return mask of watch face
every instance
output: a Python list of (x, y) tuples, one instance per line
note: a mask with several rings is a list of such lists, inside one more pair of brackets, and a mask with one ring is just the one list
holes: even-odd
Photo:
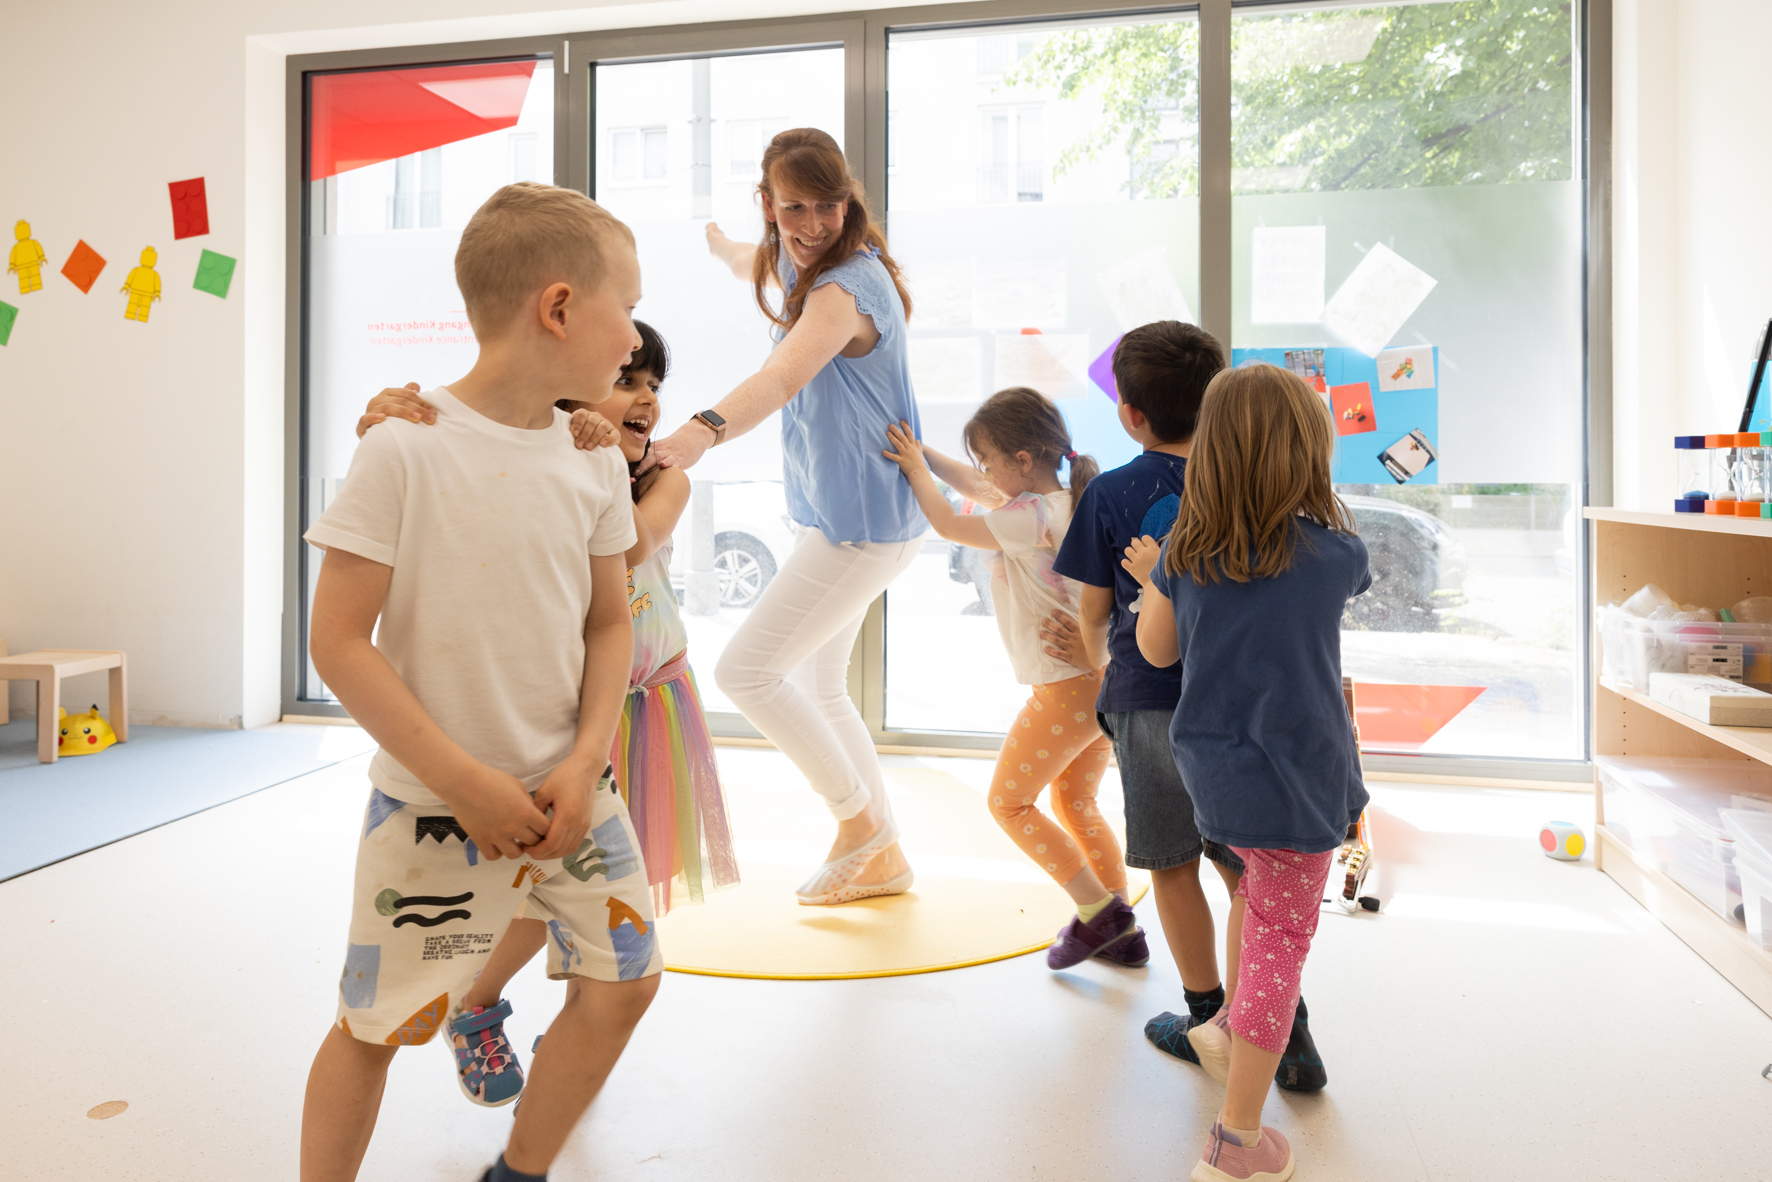
[(726, 425), (726, 421), (722, 416), (711, 410), (702, 411), (700, 416), (716, 429), (722, 428)]

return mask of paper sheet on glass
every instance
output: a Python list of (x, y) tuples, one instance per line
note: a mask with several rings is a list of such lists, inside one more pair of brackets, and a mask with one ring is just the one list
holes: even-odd
[(1066, 320), (1066, 266), (1063, 260), (1002, 262), (980, 260), (975, 265), (973, 275), (972, 324), (980, 328), (1063, 328)]
[(1382, 350), (1377, 354), (1378, 388), (1382, 392), (1436, 388), (1435, 349), (1430, 343), (1415, 346)]
[(973, 260), (969, 259), (921, 262), (908, 272), (906, 278), (914, 297), (914, 318), (918, 328), (963, 328), (972, 326), (973, 298)]
[(1158, 320), (1174, 320), (1194, 324), (1194, 316), (1177, 281), (1164, 259), (1162, 247), (1155, 247), (1098, 273), (1099, 285), (1122, 330), (1126, 331)]
[(999, 389), (1014, 386), (1028, 386), (1055, 400), (1085, 398), (1088, 392), (1087, 368), (1089, 363), (1087, 334), (996, 335), (993, 387)]
[(1438, 282), (1381, 243), (1374, 245), (1331, 299), (1322, 314), (1322, 324), (1367, 356), (1375, 356), (1386, 347)]
[(1315, 323), (1323, 313), (1326, 266), (1326, 226), (1254, 227), (1252, 238), (1251, 283), (1251, 322), (1257, 324), (1290, 324)]
[(983, 399), (981, 340), (976, 336), (960, 337), (912, 337), (908, 339), (908, 360), (913, 389), (919, 405), (948, 404), (976, 404)]

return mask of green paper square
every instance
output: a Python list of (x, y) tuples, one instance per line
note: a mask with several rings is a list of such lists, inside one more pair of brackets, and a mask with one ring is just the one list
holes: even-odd
[(193, 287), (221, 298), (226, 298), (236, 264), (236, 259), (205, 249), (201, 255)]
[(0, 301), (0, 346), (7, 345), (19, 311), (17, 307)]

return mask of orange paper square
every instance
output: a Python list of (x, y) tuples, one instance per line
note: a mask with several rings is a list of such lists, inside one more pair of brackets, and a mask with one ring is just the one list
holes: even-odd
[(1378, 427), (1369, 383), (1363, 382), (1332, 387), (1330, 393), (1336, 428), (1339, 437), (1375, 431)]
[(62, 274), (84, 293), (89, 293), (93, 284), (106, 265), (106, 260), (83, 240), (79, 241), (61, 270)]

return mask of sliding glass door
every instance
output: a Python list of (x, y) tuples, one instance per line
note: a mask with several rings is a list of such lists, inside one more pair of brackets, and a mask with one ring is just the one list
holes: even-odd
[(1343, 625), (1343, 669), (1360, 682), (1367, 750), (1570, 760), (1584, 755), (1580, 494), (1584, 468), (1583, 290), (1585, 186), (1580, 176), (1576, 21), (1567, 7), (1519, 0), (1474, 0), (1299, 11), (1240, 10), (1233, 20), (1233, 343), (1237, 361), (1268, 360), (1309, 374), (1332, 404), (1339, 432), (1335, 478), (1372, 553), (1374, 588), (1352, 604)]
[[(888, 159), (885, 193), (890, 244), (912, 287), (916, 310), (909, 324), (912, 369), (927, 443), (962, 458), (961, 428), (985, 397), (1004, 386), (1030, 385), (1057, 401), (1078, 449), (1109, 469), (1131, 459), (1137, 447), (1121, 428), (1105, 367), (1119, 333), (1156, 318), (1194, 320), (1199, 301), (1198, 22), (1186, 12), (1159, 16), (887, 31)], [(990, 589), (991, 555), (930, 536), (914, 566), (891, 586), (886, 596), (884, 729), (894, 732), (998, 732), (1024, 702), (999, 636)], [(966, 670), (967, 690), (956, 694), (956, 670)]]
[[(315, 72), (307, 75), (301, 235), (303, 248), (299, 530), (323, 513), (345, 476), (357, 442), (355, 427), (366, 402), (380, 389), (415, 381), (426, 388), (458, 378), (472, 366), (477, 347), (454, 281), (453, 260), (460, 233), (470, 216), (494, 190), (513, 181), (554, 179), (555, 87), (552, 57), (532, 54), (519, 58), (378, 69)], [(307, 615), (320, 554), (304, 543), (297, 546), (300, 646), (293, 687), (297, 709), (334, 701), (306, 658)]]
[[(777, 132), (792, 127), (817, 127), (844, 143), (845, 52), (840, 44), (594, 65), (591, 195), (633, 228), (646, 292), (636, 315), (659, 331), (671, 349), (671, 371), (661, 391), (663, 417), (654, 435), (661, 438), (758, 370), (771, 349), (770, 324), (757, 307), (748, 281), (740, 281), (708, 252), (707, 228), (715, 224), (734, 241), (760, 242), (764, 227), (756, 197), (762, 151)], [(743, 724), (710, 675), (728, 640), (779, 570), (795, 540), (783, 493), (779, 415), (710, 453), (691, 472), (694, 499), (674, 538), (672, 569), (706, 706), (731, 728)]]

